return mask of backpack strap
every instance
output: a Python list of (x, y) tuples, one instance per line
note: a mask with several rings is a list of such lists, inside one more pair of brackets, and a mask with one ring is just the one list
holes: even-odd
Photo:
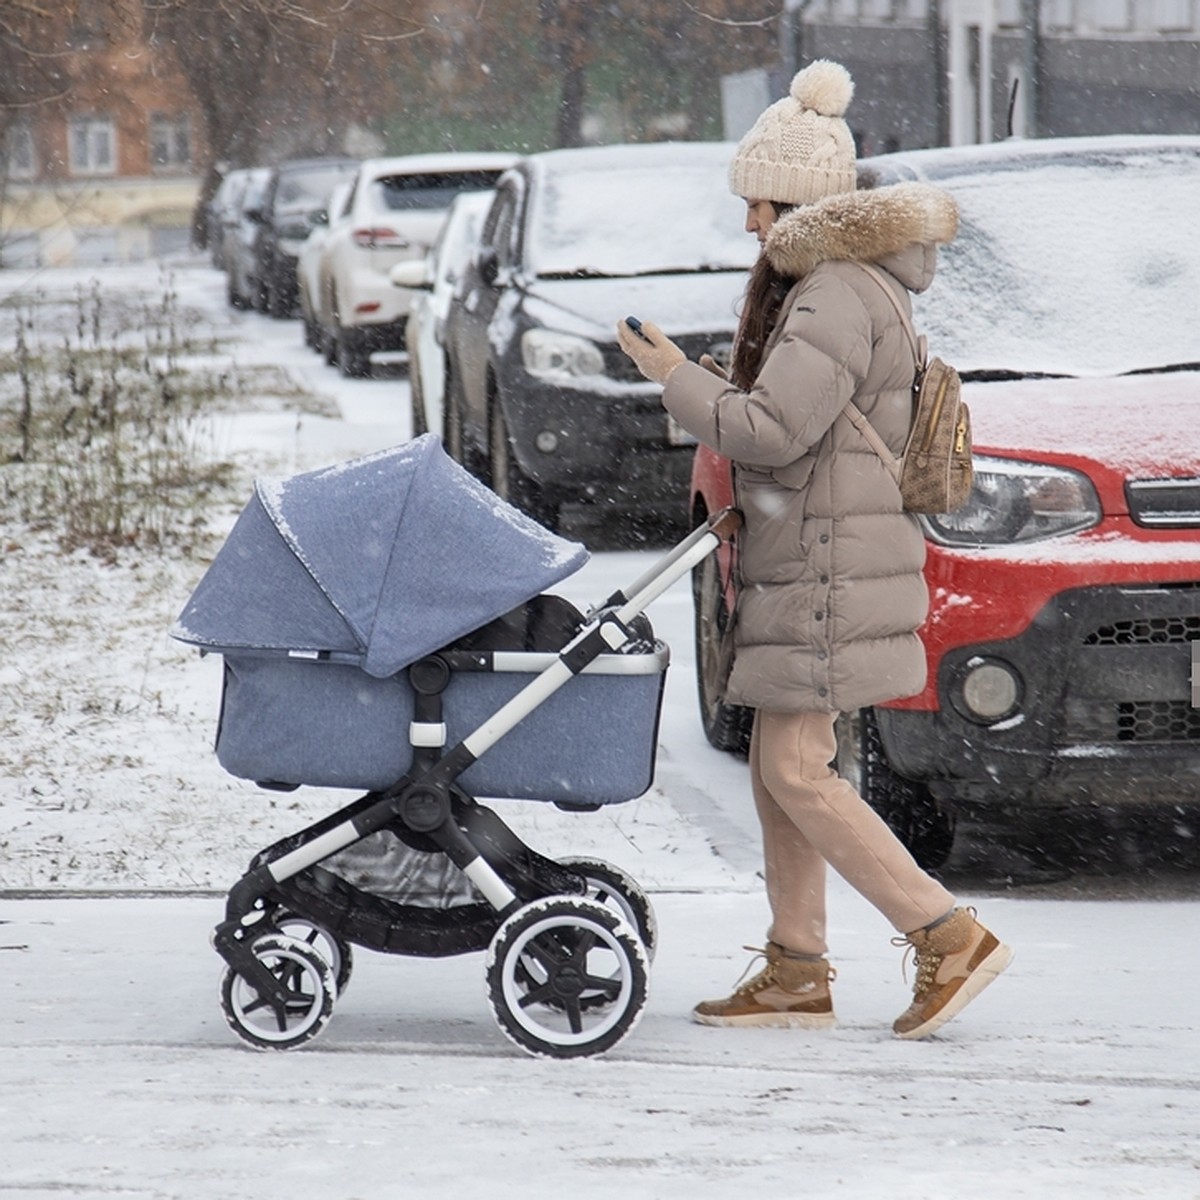
[[(854, 263), (868, 274), (884, 293), (898, 315), (914, 355), (914, 382), (924, 368), (926, 357), (926, 342), (924, 337), (917, 337), (910, 318), (897, 298), (894, 290), (875, 267), (863, 262)], [(902, 470), (902, 459), (895, 456), (861, 410), (853, 402), (849, 402), (844, 410), (847, 416), (882, 461), (899, 486)]]
[(911, 347), (913, 351), (916, 370), (918, 375), (927, 361), (925, 338), (917, 336), (910, 317), (899, 302), (894, 290), (886, 281), (878, 269), (871, 265), (863, 262), (854, 263), (868, 274), (881, 289), (896, 311)]
[(848, 402), (845, 409), (845, 414), (883, 462), (895, 481), (899, 486), (902, 466), (901, 460), (892, 453), (885, 442), (856, 404)]

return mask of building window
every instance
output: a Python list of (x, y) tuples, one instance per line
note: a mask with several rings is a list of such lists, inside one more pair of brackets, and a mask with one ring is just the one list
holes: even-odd
[(36, 173), (36, 160), (32, 130), (28, 124), (18, 123), (8, 131), (5, 164), (8, 177), (14, 179), (32, 179)]
[(70, 164), (73, 173), (83, 175), (114, 174), (116, 169), (115, 128), (111, 117), (83, 116), (71, 118), (69, 131), (70, 151)]
[(154, 170), (176, 170), (189, 168), (191, 163), (190, 124), (187, 115), (172, 115), (156, 113), (150, 117), (150, 135), (151, 163)]

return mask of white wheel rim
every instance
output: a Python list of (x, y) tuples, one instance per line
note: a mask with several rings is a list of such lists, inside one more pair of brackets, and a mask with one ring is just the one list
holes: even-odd
[[(516, 1024), (532, 1036), (554, 1045), (573, 1046), (599, 1040), (623, 1019), (633, 990), (633, 983), (627, 951), (611, 930), (597, 920), (582, 916), (547, 915), (520, 932), (513, 940), (501, 965), (502, 989), (507, 1008)], [(608, 980), (620, 979), (620, 989), (612, 1004), (603, 1010), (585, 1009), (581, 1011), (582, 1030), (575, 1032), (566, 1027), (569, 1017), (566, 1012), (540, 1005), (522, 1006), (521, 1002), (530, 991), (516, 979), (516, 967), (523, 959), (536, 961), (536, 956), (525, 951), (530, 942), (544, 933), (566, 926), (594, 934), (597, 940), (587, 955), (587, 975)], [(592, 958), (598, 954), (616, 958), (616, 970), (610, 974), (602, 967), (592, 968)], [(590, 1014), (599, 1018), (593, 1026), (588, 1023)]]
[(298, 1009), (294, 1019), (291, 1012), (285, 1017), (286, 1029), (279, 1029), (276, 1011), (273, 1006), (260, 1000), (258, 992), (241, 975), (235, 975), (230, 992), (230, 1003), (239, 1024), (256, 1039), (266, 1042), (279, 1043), (293, 1041), (301, 1037), (321, 1020), (327, 988), (319, 970), (301, 950), (278, 944), (255, 954), (269, 971), (281, 959), (297, 964), (303, 972), (297, 990), (308, 999), (308, 1005), (301, 1015)]
[(296, 916), (287, 916), (276, 924), (280, 932), (287, 936), (307, 944), (329, 964), (335, 980), (341, 976), (342, 956), (336, 940), (330, 937), (326, 930), (319, 925), (305, 918)]

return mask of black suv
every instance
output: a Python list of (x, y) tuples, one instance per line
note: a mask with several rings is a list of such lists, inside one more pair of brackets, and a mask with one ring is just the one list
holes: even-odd
[(347, 158), (319, 158), (288, 161), (272, 169), (261, 205), (247, 214), (259, 226), (255, 243), (256, 273), (258, 284), (255, 307), (275, 317), (290, 317), (296, 308), (298, 293), (296, 264), (300, 248), (317, 222), (317, 215), (323, 213), (334, 187), (351, 177), (359, 165), (358, 160)]
[(553, 528), (564, 504), (628, 512), (654, 521), (679, 522), (685, 518), (693, 444), (662, 409), (659, 386), (644, 380), (616, 344), (616, 321), (630, 314), (654, 320), (691, 356), (727, 356), (736, 323), (735, 307), (758, 246), (744, 231), (744, 207), (727, 189), (727, 172), (733, 146), (720, 143), (669, 143), (552, 151), (526, 157), (502, 177), (446, 327), (447, 382), (442, 432), (449, 452), (503, 496)]

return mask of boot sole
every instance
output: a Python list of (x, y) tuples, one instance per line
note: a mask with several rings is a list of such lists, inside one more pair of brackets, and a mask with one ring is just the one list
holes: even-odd
[(834, 1014), (803, 1014), (782, 1012), (776, 1013), (748, 1014), (737, 1016), (720, 1016), (701, 1014), (693, 1012), (692, 1017), (695, 1023), (716, 1027), (784, 1027), (816, 1030), (832, 1028), (837, 1024)]
[(929, 1036), (959, 1013), (1010, 965), (1014, 956), (1013, 949), (1001, 942), (978, 966), (967, 978), (955, 994), (942, 1009), (920, 1025), (907, 1032), (895, 1032), (896, 1037), (905, 1040), (916, 1040)]

